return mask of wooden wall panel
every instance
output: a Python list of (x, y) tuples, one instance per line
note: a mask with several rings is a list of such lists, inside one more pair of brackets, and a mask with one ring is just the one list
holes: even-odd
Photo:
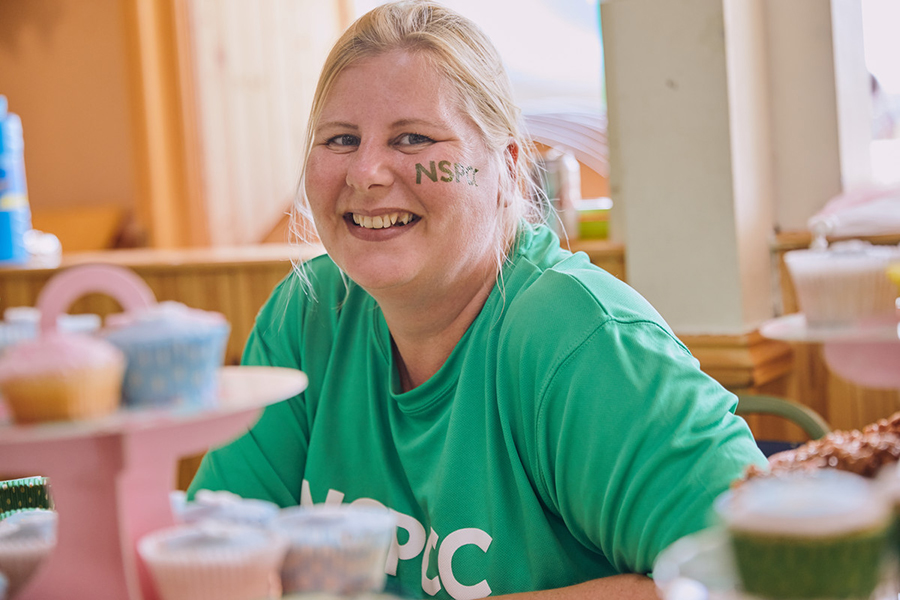
[(184, 68), (191, 73), (195, 101), (197, 153), (200, 159), (201, 181), (211, 245), (259, 243), (269, 233), (290, 206), (297, 189), (306, 123), (316, 82), (326, 54), (342, 29), (345, 9), (341, 1), (297, 0), (182, 0), (189, 29), (190, 47), (184, 51), (192, 63)]
[[(66, 257), (60, 268), (95, 262), (118, 264), (129, 268), (143, 278), (153, 291), (158, 301), (179, 301), (191, 307), (224, 313), (232, 328), (226, 352), (226, 364), (235, 364), (239, 362), (244, 343), (252, 328), (258, 311), (280, 280), (290, 272), (292, 260), (307, 259), (321, 252), (320, 247), (309, 247), (302, 250), (291, 246), (274, 244), (232, 249), (202, 249), (164, 252), (141, 250), (127, 250), (99, 253), (74, 254)], [(13, 306), (34, 306), (41, 289), (57, 269), (34, 268), (30, 269), (0, 269), (0, 311)], [(116, 301), (106, 295), (88, 294), (74, 302), (68, 313), (92, 313), (104, 316), (121, 310)]]

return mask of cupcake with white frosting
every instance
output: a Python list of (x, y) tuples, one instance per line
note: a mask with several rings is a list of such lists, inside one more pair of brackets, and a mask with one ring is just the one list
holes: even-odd
[(889, 503), (870, 481), (858, 475), (832, 469), (790, 474), (752, 479), (722, 497), (717, 504), (718, 513), (727, 526), (744, 590), (754, 596), (780, 599), (845, 598), (868, 598), (881, 581), (892, 519)]
[(195, 525), (181, 525), (154, 532), (142, 538), (138, 544), (138, 552), (150, 572), (161, 600), (256, 600), (280, 596), (280, 584), (278, 572), (287, 548), (287, 541), (273, 532), (258, 528), (220, 523), (206, 523)]
[(196, 492), (193, 500), (188, 501), (185, 492), (179, 490), (170, 493), (170, 502), (176, 523), (193, 523), (218, 522), (266, 528), (278, 515), (281, 509), (278, 505), (264, 500), (244, 498), (227, 491), (213, 491), (204, 489)]
[(809, 325), (818, 327), (850, 324), (862, 320), (890, 320), (896, 317), (897, 288), (888, 276), (887, 269), (891, 264), (900, 262), (900, 247), (894, 246), (875, 245), (861, 240), (850, 240), (842, 242), (836, 242), (824, 249), (795, 250), (785, 254), (784, 259), (794, 285), (800, 310), (804, 313)]

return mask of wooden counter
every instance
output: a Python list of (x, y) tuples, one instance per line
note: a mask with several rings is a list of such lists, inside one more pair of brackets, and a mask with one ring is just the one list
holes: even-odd
[[(13, 306), (33, 306), (43, 285), (59, 269), (80, 264), (100, 262), (122, 265), (133, 270), (147, 282), (159, 300), (175, 300), (196, 308), (222, 312), (231, 324), (232, 330), (226, 352), (226, 364), (238, 364), (245, 340), (251, 331), (257, 313), (277, 283), (291, 270), (291, 260), (306, 260), (323, 252), (321, 247), (298, 248), (284, 244), (265, 244), (253, 246), (180, 250), (123, 250), (65, 255), (58, 266), (31, 265), (20, 268), (0, 268), (0, 310)], [(783, 383), (791, 369), (791, 352), (786, 344), (763, 339), (755, 332), (738, 336), (681, 336), (707, 373), (735, 392), (758, 392), (785, 395)], [(607, 240), (572, 240), (563, 246), (586, 253), (592, 262), (624, 281), (626, 277), (625, 249), (623, 243)], [(120, 310), (115, 301), (105, 296), (89, 295), (77, 301), (68, 312), (106, 315)], [(185, 475), (180, 481), (190, 480)]]
[[(58, 270), (75, 265), (93, 263), (108, 263), (130, 268), (146, 281), (154, 292), (158, 301), (174, 300), (195, 308), (224, 313), (232, 328), (226, 351), (226, 364), (237, 364), (246, 338), (251, 330), (257, 313), (277, 283), (290, 272), (292, 261), (303, 261), (322, 253), (322, 247), (309, 246), (302, 248), (281, 243), (251, 246), (174, 250), (118, 250), (64, 255), (57, 266), (37, 264), (0, 268), (0, 311), (13, 306), (33, 306), (42, 287)], [(116, 301), (106, 296), (93, 294), (76, 301), (70, 309), (69, 313), (94, 313), (103, 316), (120, 310)]]
[[(58, 270), (75, 265), (91, 263), (109, 263), (131, 268), (148, 283), (159, 301), (171, 300), (181, 302), (191, 307), (223, 313), (233, 327), (226, 351), (226, 364), (237, 364), (245, 341), (251, 330), (257, 313), (276, 285), (291, 270), (291, 261), (306, 260), (324, 252), (321, 246), (298, 247), (285, 244), (262, 244), (250, 246), (172, 250), (127, 250), (66, 254), (57, 265), (30, 264), (25, 266), (0, 268), (0, 312), (12, 306), (34, 306), (39, 292), (48, 279)], [(618, 277), (625, 279), (623, 244), (602, 240), (587, 240), (572, 242), (573, 251), (584, 250), (592, 261)], [(93, 313), (104, 316), (119, 310), (118, 304), (110, 297), (89, 294), (70, 307), (69, 313)]]

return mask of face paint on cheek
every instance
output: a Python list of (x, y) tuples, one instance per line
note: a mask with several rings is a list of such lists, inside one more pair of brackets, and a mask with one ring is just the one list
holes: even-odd
[[(435, 183), (439, 181), (447, 183), (454, 182), (458, 183), (463, 182), (478, 187), (474, 176), (480, 169), (470, 166), (466, 166), (459, 163), (452, 163), (446, 159), (438, 162), (430, 161), (427, 167), (420, 163), (415, 164), (416, 172), (416, 184), (422, 184), (422, 174), (428, 179)], [(438, 171), (443, 175), (438, 178)]]
[(470, 178), (466, 181), (470, 185), (477, 186), (475, 179), (475, 175), (479, 169), (472, 167), (467, 167), (467, 171), (466, 171)]

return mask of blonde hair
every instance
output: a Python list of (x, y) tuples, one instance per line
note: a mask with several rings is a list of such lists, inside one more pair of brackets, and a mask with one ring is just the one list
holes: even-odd
[[(512, 251), (520, 223), (541, 221), (542, 213), (535, 200), (533, 170), (535, 159), (533, 147), (520, 128), (520, 112), (513, 100), (512, 87), (497, 50), (480, 28), (468, 19), (431, 0), (401, 0), (379, 6), (362, 16), (345, 31), (328, 55), (316, 88), (307, 129), (303, 164), (293, 218), (293, 234), (303, 242), (315, 238), (315, 231), (305, 191), (306, 164), (312, 148), (314, 133), (327, 98), (337, 78), (344, 70), (362, 59), (376, 56), (395, 50), (420, 52), (429, 58), (450, 84), (459, 107), (477, 126), (487, 147), (500, 163), (501, 182), (499, 220), (498, 227), (501, 233), (495, 245), (498, 273)], [(512, 144), (516, 147), (518, 155), (513, 167), (508, 151)]]

